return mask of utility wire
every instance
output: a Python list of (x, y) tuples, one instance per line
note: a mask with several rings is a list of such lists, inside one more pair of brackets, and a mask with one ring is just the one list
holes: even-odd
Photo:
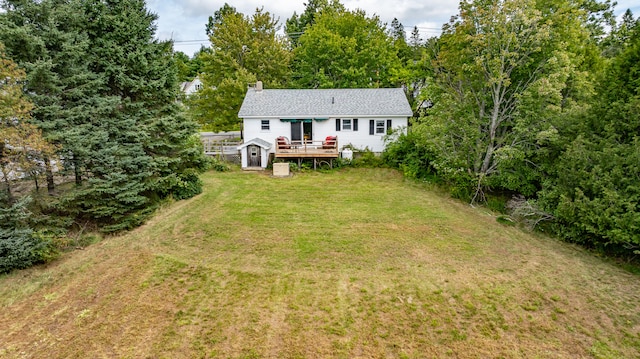
[[(206, 39), (202, 40), (173, 40), (173, 44), (195, 45), (199, 45), (201, 44), (208, 43), (210, 39)], [(418, 28), (418, 30), (424, 30), (431, 33), (440, 33), (443, 29), (435, 27), (417, 26), (404, 26), (405, 30), (410, 29)], [(298, 31), (294, 32), (285, 33), (285, 35), (293, 38), (297, 38), (301, 36), (305, 33), (302, 31)]]
[[(173, 40), (174, 43), (186, 44), (190, 43), (199, 44), (207, 42), (209, 42), (209, 39), (203, 39), (201, 40)], [(418, 26), (416, 27), (420, 30), (425, 30), (429, 32), (441, 32), (441, 28), (428, 27), (424, 27)], [(292, 37), (298, 37), (304, 33), (305, 32), (289, 32), (291, 33), (286, 33), (287, 36)], [(417, 26), (404, 26), (406, 32), (406, 29), (412, 29)]]

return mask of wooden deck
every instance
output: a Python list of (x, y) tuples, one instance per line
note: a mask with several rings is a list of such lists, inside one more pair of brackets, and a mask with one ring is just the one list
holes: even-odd
[(294, 141), (284, 146), (277, 144), (275, 155), (276, 158), (338, 158), (339, 156), (337, 141), (336, 141), (335, 145), (329, 146), (323, 145), (323, 141), (312, 141), (298, 142)]
[(314, 169), (325, 164), (332, 168), (333, 168), (333, 160), (339, 157), (337, 138), (330, 145), (323, 141), (294, 141), (285, 144), (279, 143), (276, 139), (276, 147), (275, 158), (286, 159), (297, 159), (298, 167), (300, 168), (304, 159), (312, 159)]

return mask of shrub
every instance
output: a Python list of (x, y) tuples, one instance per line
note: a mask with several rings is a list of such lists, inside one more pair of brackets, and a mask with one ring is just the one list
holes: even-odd
[(554, 217), (549, 213), (542, 210), (539, 206), (536, 200), (528, 199), (521, 195), (517, 195), (507, 202), (506, 208), (514, 219), (523, 224), (529, 229), (532, 230), (539, 226), (541, 223), (554, 220)]
[(338, 168), (347, 167), (352, 165), (352, 161), (351, 160), (340, 157), (339, 157), (334, 160), (334, 168)]
[(221, 172), (225, 172), (230, 171), (230, 166), (222, 161), (215, 157), (211, 157), (209, 161), (209, 168), (213, 169), (214, 171)]
[(432, 164), (435, 157), (433, 153), (421, 139), (421, 137), (410, 130), (407, 134), (401, 133), (388, 138), (389, 140), (382, 155), (382, 160), (391, 167), (400, 168), (406, 177), (422, 179), (433, 177), (437, 174)]
[(354, 151), (354, 158), (352, 161), (352, 166), (357, 167), (367, 167), (371, 168), (380, 167), (384, 164), (381, 157), (372, 152), (369, 148), (365, 148), (364, 150)]
[(0, 273), (10, 272), (15, 269), (21, 269), (50, 260), (55, 255), (55, 251), (49, 239), (40, 233), (34, 231), (29, 225), (28, 220), (30, 213), (26, 207), (31, 200), (30, 197), (26, 197), (12, 205), (7, 205), (0, 207)]
[(193, 171), (186, 171), (180, 175), (178, 184), (174, 187), (173, 191), (173, 195), (174, 199), (178, 200), (187, 199), (197, 195), (201, 193), (203, 184), (198, 175), (197, 171), (191, 170)]

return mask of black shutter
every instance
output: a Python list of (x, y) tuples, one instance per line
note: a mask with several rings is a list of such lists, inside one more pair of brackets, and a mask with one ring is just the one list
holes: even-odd
[(358, 131), (358, 119), (356, 118), (354, 119), (353, 120), (353, 131)]
[(341, 119), (337, 118), (336, 119), (336, 131), (340, 131), (341, 129)]
[(369, 125), (369, 133), (370, 135), (374, 135), (375, 131), (375, 122), (374, 120), (370, 120)]
[(389, 119), (385, 122), (387, 123), (386, 130), (386, 132), (389, 133), (392, 129), (392, 121), (393, 120)]

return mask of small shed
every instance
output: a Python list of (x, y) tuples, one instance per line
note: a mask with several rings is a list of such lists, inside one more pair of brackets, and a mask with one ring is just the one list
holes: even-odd
[(266, 169), (268, 162), (269, 154), (272, 144), (259, 138), (255, 138), (248, 141), (237, 147), (241, 155), (241, 165), (243, 169)]

